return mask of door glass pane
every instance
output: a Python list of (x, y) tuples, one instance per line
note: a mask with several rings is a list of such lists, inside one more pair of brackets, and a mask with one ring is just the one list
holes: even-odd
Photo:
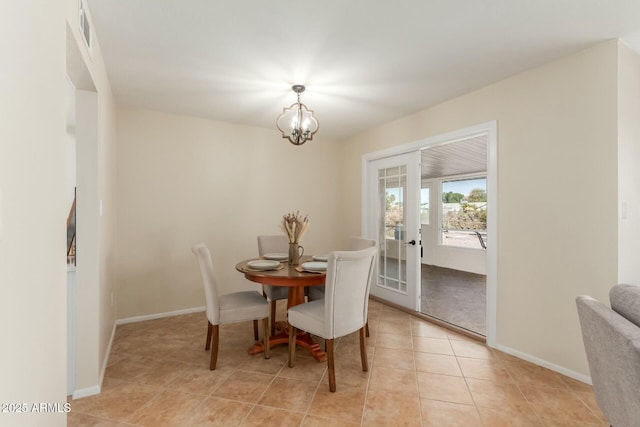
[(442, 245), (482, 249), (486, 249), (487, 202), (486, 177), (480, 178), (442, 181), (442, 234), (441, 241)]
[(379, 260), (378, 285), (401, 292), (406, 293), (407, 286), (406, 281), (406, 248), (404, 242), (404, 215), (407, 179), (407, 173), (406, 166), (398, 166), (379, 170), (378, 174), (379, 216), (379, 230), (378, 234), (385, 243), (380, 249)]
[(426, 187), (421, 189), (421, 197), (420, 216), (422, 225), (429, 225), (429, 208), (430, 192), (430, 188)]

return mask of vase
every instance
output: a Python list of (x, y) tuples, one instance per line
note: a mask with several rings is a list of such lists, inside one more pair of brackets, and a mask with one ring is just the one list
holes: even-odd
[(289, 243), (288, 263), (291, 265), (299, 265), (300, 259), (303, 256), (304, 250), (303, 246), (300, 246), (297, 242), (295, 243)]

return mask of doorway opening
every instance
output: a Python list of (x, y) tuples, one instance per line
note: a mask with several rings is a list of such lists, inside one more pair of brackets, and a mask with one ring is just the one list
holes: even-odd
[(363, 188), (362, 235), (377, 240), (379, 245), (378, 273), (371, 289), (372, 296), (404, 308), (440, 324), (449, 325), (455, 330), (465, 330), (475, 337), (485, 337), (488, 345), (495, 344), (496, 313), (497, 233), (497, 122), (483, 124), (376, 152), (363, 155)]
[(421, 150), (421, 236), (422, 244), (420, 313), (486, 337), (486, 281), (487, 267), (486, 252), (488, 243), (487, 234), (488, 205), (487, 200), (487, 134), (481, 134)]

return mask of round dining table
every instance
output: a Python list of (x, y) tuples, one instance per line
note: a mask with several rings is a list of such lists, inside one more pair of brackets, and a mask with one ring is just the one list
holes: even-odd
[[(310, 272), (302, 270), (300, 266), (305, 262), (313, 260), (311, 256), (305, 256), (300, 259), (300, 265), (292, 266), (286, 261), (282, 261), (277, 269), (269, 270), (256, 270), (249, 267), (248, 262), (264, 258), (254, 258), (238, 262), (235, 269), (244, 274), (245, 278), (253, 282), (268, 285), (286, 287), (288, 291), (287, 309), (293, 306), (304, 303), (305, 287), (325, 284), (326, 272)], [(299, 331), (296, 337), (296, 344), (305, 349), (318, 361), (326, 361), (326, 354), (307, 332)], [(289, 328), (286, 323), (283, 327), (279, 327), (279, 332), (269, 338), (270, 347), (289, 343)], [(262, 342), (254, 345), (249, 349), (249, 354), (255, 354), (264, 352), (264, 345)]]

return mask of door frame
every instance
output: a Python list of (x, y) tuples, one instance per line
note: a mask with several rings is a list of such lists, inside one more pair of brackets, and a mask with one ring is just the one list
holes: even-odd
[(361, 160), (361, 207), (361, 235), (369, 238), (369, 230), (371, 230), (370, 217), (368, 210), (370, 205), (369, 186), (369, 165), (371, 161), (445, 144), (477, 135), (487, 133), (487, 178), (488, 210), (491, 214), (487, 217), (487, 237), (490, 244), (487, 249), (487, 291), (486, 312), (487, 320), (486, 341), (489, 346), (495, 346), (496, 338), (497, 286), (498, 286), (497, 273), (498, 233), (498, 172), (497, 121), (494, 120), (454, 131), (399, 145), (378, 151), (362, 155)]

